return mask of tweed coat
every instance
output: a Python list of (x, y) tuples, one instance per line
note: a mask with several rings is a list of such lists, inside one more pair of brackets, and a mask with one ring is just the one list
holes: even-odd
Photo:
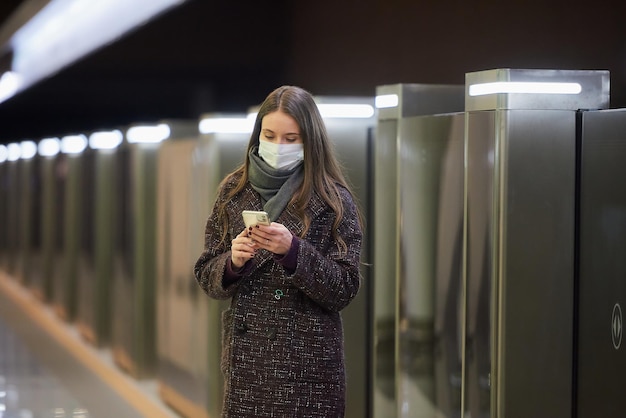
[[(354, 201), (346, 189), (340, 188), (345, 216), (337, 229), (347, 246), (347, 252), (341, 255), (331, 231), (335, 213), (317, 194), (312, 198), (308, 208), (312, 223), (306, 235), (299, 243), (296, 270), (290, 275), (275, 259), (271, 252), (259, 250), (252, 261), (253, 266), (239, 281), (224, 287), (222, 281), (227, 261), (231, 256), (231, 240), (245, 228), (241, 214), (242, 210), (262, 210), (262, 203), (259, 195), (249, 184), (236, 196), (227, 203), (228, 235), (221, 244), (222, 223), (217, 214), (217, 206), (225, 200), (225, 194), (235, 186), (237, 178), (232, 178), (223, 185), (212, 213), (207, 220), (205, 232), (205, 248), (194, 268), (195, 277), (202, 289), (211, 297), (217, 299), (231, 299), (230, 306), (222, 315), (222, 371), (224, 378), (223, 417), (343, 417), (345, 406), (345, 375), (342, 322), (340, 313), (357, 295), (361, 280), (359, 270), (362, 234)], [(289, 205), (275, 221), (284, 224), (296, 237), (303, 231), (303, 224), (295, 215), (294, 208)]]

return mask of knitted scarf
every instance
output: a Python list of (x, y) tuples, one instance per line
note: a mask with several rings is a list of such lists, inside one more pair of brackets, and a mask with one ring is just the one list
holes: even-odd
[(286, 170), (277, 170), (267, 164), (262, 158), (258, 156), (258, 147), (253, 147), (249, 153), (250, 161), (248, 172), (248, 178), (253, 188), (260, 194), (263, 204), (263, 208), (268, 214), (271, 221), (275, 221), (286, 207), (293, 195), (298, 189), (303, 181), (304, 173), (304, 164), (299, 164), (292, 169)]

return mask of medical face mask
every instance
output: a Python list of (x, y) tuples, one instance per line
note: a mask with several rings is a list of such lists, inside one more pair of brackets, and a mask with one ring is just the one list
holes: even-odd
[(293, 168), (303, 160), (304, 154), (303, 144), (278, 144), (260, 139), (258, 152), (260, 157), (270, 166), (276, 169), (287, 170)]

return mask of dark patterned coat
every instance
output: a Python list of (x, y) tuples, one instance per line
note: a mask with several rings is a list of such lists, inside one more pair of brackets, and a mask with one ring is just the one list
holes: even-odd
[[(226, 205), (229, 222), (228, 236), (220, 246), (221, 224), (215, 208), (207, 221), (205, 235), (205, 250), (197, 261), (194, 271), (198, 283), (209, 296), (218, 299), (232, 298), (230, 306), (222, 315), (222, 370), (225, 385), (223, 417), (343, 417), (345, 406), (345, 374), (341, 312), (356, 296), (360, 286), (359, 262), (362, 235), (354, 201), (346, 189), (340, 189), (345, 215), (337, 231), (347, 245), (347, 253), (341, 255), (331, 233), (335, 213), (317, 194), (312, 198), (308, 209), (312, 220), (311, 227), (299, 244), (296, 271), (289, 275), (281, 265), (274, 261), (272, 253), (260, 249), (252, 261), (254, 265), (251, 271), (236, 283), (224, 288), (222, 278), (230, 252), (231, 240), (245, 228), (241, 214), (242, 210), (262, 210), (261, 196), (249, 185)], [(303, 224), (295, 215), (292, 207), (288, 206), (275, 221), (284, 224), (296, 237), (303, 229)], [(224, 185), (215, 207), (225, 199), (225, 193), (236, 185), (233, 179)], [(275, 297), (278, 289), (283, 295), (279, 298)]]

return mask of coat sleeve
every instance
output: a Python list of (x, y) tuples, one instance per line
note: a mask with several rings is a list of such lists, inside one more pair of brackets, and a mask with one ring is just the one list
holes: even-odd
[[(291, 276), (292, 283), (318, 304), (329, 311), (339, 311), (346, 307), (356, 296), (361, 285), (360, 266), (360, 258), (362, 234), (355, 203), (347, 190), (341, 188), (344, 210), (344, 215), (338, 229), (338, 233), (344, 241), (348, 250), (341, 253), (334, 240), (331, 244), (328, 254), (322, 254), (311, 242), (301, 239), (298, 252), (296, 269)], [(332, 219), (322, 223), (322, 227), (332, 228)]]
[(220, 198), (218, 198), (208, 219), (205, 226), (204, 249), (195, 264), (194, 269), (194, 275), (196, 280), (202, 289), (211, 297), (215, 299), (227, 299), (233, 296), (239, 285), (239, 280), (224, 288), (222, 281), (226, 267), (226, 263), (231, 256), (231, 242), (232, 238), (228, 232), (223, 242), (221, 241), (222, 227), (222, 223), (218, 215), (218, 209), (222, 194), (220, 192)]

